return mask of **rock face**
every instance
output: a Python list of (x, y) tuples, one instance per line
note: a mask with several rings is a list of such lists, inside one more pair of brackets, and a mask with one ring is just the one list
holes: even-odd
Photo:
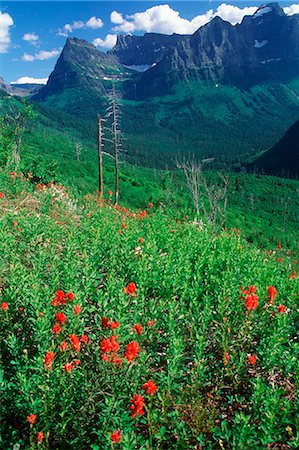
[(298, 76), (299, 70), (299, 15), (287, 16), (277, 3), (271, 3), (259, 8), (254, 15), (245, 17), (240, 25), (233, 26), (217, 17), (190, 36), (182, 37), (174, 46), (169, 49), (158, 63), (140, 77), (137, 87), (137, 92), (141, 98), (145, 96), (163, 94), (162, 89), (168, 92), (177, 81), (187, 81), (200, 80), (234, 85), (245, 88), (278, 76)]
[(42, 100), (47, 97), (62, 92), (66, 89), (75, 88), (82, 88), (88, 90), (95, 91), (100, 94), (106, 93), (105, 81), (117, 76), (124, 72), (124, 68), (119, 64), (113, 55), (108, 55), (99, 51), (87, 41), (75, 38), (68, 38), (60, 56), (50, 77), (45, 87), (41, 88), (39, 92), (32, 98), (35, 100)]
[(3, 78), (1, 76), (0, 78), (0, 90), (5, 91), (3, 92), (7, 92), (9, 91), (9, 87), (6, 84)]
[(117, 42), (114, 48), (109, 53), (117, 57), (118, 61), (122, 64), (127, 66), (142, 67), (151, 66), (160, 61), (167, 51), (174, 46), (180, 40), (185, 37), (177, 34), (170, 35), (166, 35), (155, 33), (147, 33), (143, 36), (129, 35), (119, 35), (117, 38)]
[(294, 178), (299, 178), (299, 120), (294, 124), (293, 124), (279, 142), (254, 161), (250, 168), (256, 171), (272, 175), (276, 175)]

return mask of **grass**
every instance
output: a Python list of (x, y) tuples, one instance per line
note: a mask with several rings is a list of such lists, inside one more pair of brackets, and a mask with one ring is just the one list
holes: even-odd
[[(217, 449), (235, 449), (298, 448), (298, 352), (297, 336), (299, 279), (296, 274), (297, 264), (286, 249), (274, 246), (261, 250), (249, 245), (237, 230), (215, 232), (204, 222), (200, 225), (183, 216), (178, 222), (176, 212), (166, 206), (148, 205), (139, 209), (115, 208), (110, 201), (93, 196), (83, 196), (57, 185), (35, 186), (28, 180), (0, 171), (1, 256), (0, 262), (1, 322), (1, 353), (0, 374), (2, 394), (0, 448), (81, 449), (187, 449), (194, 448)], [(129, 352), (127, 345), (136, 342), (140, 352)], [(117, 335), (116, 343), (112, 354), (110, 337)], [(157, 390), (143, 386), (150, 380), (154, 382)], [(58, 290), (73, 293), (65, 298)]]

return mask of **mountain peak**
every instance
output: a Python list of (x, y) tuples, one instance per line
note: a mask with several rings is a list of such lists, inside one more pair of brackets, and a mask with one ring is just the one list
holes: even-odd
[(257, 18), (266, 15), (273, 15), (278, 16), (276, 15), (284, 16), (285, 14), (283, 10), (277, 2), (272, 2), (274, 3), (263, 4), (258, 7), (257, 11), (253, 14), (252, 18)]

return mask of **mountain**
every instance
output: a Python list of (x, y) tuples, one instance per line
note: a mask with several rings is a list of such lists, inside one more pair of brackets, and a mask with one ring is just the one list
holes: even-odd
[(92, 92), (98, 95), (106, 95), (108, 87), (111, 88), (111, 80), (120, 78), (126, 75), (126, 69), (118, 63), (116, 57), (99, 51), (91, 44), (84, 40), (75, 38), (68, 38), (60, 56), (59, 57), (46, 85), (34, 96), (34, 100), (39, 101), (43, 100), (50, 96), (59, 94), (68, 89), (81, 89)]
[(185, 37), (179, 34), (165, 35), (157, 33), (147, 33), (143, 36), (129, 35), (118, 35), (115, 47), (108, 53), (116, 57), (120, 63), (133, 69), (139, 71), (144, 71), (154, 65), (161, 60), (167, 51), (171, 48), (179, 41)]
[(299, 120), (288, 129), (285, 135), (281, 138), (277, 144), (267, 151), (254, 161), (250, 168), (257, 172), (273, 175), (277, 175), (292, 178), (299, 178)]
[(196, 80), (237, 86), (243, 89), (277, 78), (283, 82), (299, 74), (299, 15), (287, 16), (277, 3), (270, 3), (259, 8), (253, 16), (246, 16), (240, 25), (233, 26), (217, 17), (190, 36), (179, 39), (173, 47), (169, 48), (158, 63), (139, 77), (136, 88), (136, 81), (130, 94), (141, 98), (148, 96), (159, 95), (171, 92), (176, 84), (181, 81), (192, 81)]
[[(31, 99), (42, 103), (47, 107), (66, 112), (90, 121), (95, 127), (97, 113), (104, 114), (107, 103), (107, 96), (113, 81), (121, 96), (122, 130), (126, 137), (126, 150), (132, 161), (142, 164), (162, 167), (172, 164), (176, 154), (191, 152), (202, 158), (214, 156), (219, 165), (243, 164), (263, 149), (272, 147), (286, 130), (299, 117), (299, 83), (298, 16), (287, 16), (276, 2), (260, 7), (254, 15), (245, 17), (240, 25), (233, 26), (217, 17), (191, 35), (173, 35), (169, 36), (150, 33), (140, 36), (120, 36), (114, 49), (105, 55), (86, 41), (77, 39), (68, 39), (47, 84)], [(123, 65), (143, 69), (149, 66), (154, 66), (140, 73), (129, 69)]]

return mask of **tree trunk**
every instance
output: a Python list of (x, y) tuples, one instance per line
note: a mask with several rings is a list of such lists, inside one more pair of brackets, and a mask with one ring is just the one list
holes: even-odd
[(102, 157), (102, 130), (101, 117), (102, 116), (98, 115), (98, 174), (99, 188), (99, 192), (101, 196), (103, 193), (103, 176)]

